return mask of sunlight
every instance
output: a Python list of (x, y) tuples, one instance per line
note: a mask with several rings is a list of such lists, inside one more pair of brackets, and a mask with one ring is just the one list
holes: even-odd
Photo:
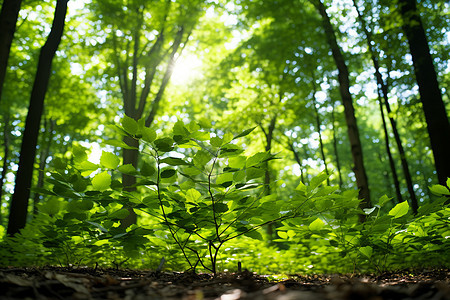
[(199, 78), (202, 74), (201, 69), (202, 65), (202, 61), (196, 56), (191, 54), (183, 55), (177, 60), (175, 65), (173, 73), (171, 79), (172, 83), (176, 85), (185, 85), (194, 79)]

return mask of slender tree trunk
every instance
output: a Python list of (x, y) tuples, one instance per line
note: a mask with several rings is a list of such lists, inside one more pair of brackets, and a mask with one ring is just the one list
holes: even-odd
[[(147, 99), (150, 92), (150, 86), (152, 82), (154, 73), (147, 73), (145, 82), (145, 86), (141, 92), (140, 101), (137, 101), (137, 72), (139, 60), (137, 59), (139, 50), (139, 36), (138, 29), (134, 38), (137, 39), (133, 48), (133, 52), (132, 79), (129, 85), (125, 76), (123, 77), (121, 85), (128, 88), (122, 91), (123, 95), (125, 114), (133, 119), (138, 120), (142, 117)], [(172, 75), (177, 53), (182, 52), (178, 50), (183, 42), (184, 29), (182, 26), (177, 33), (172, 46), (172, 50), (169, 55), (168, 64), (158, 91), (151, 103), (151, 109), (145, 121), (145, 126), (150, 126), (153, 122), (157, 112), (164, 93)], [(137, 168), (139, 157), (139, 151), (132, 149), (123, 149), (123, 163), (132, 165)], [(126, 191), (135, 191), (136, 177), (124, 173), (121, 180)], [(121, 220), (121, 226), (125, 228), (137, 223), (137, 216), (132, 207), (128, 207), (130, 214), (125, 218)], [(125, 136), (125, 142), (129, 145), (138, 148), (140, 144), (135, 140)], [(155, 51), (159, 51), (160, 44), (157, 39), (154, 46)], [(184, 42), (185, 45), (190, 34), (189, 32)], [(126, 74), (126, 69), (122, 71)], [(123, 68), (127, 67), (126, 63)]]
[[(261, 123), (260, 127), (264, 134), (266, 139), (265, 151), (270, 152), (272, 148), (273, 134), (276, 125), (277, 115), (276, 115), (271, 118), (271, 119), (268, 127), (266, 131)], [(271, 181), (272, 183), (271, 176), (269, 166), (269, 162), (265, 162), (265, 175), (264, 182), (266, 191), (265, 194), (269, 196), (272, 192), (271, 187)], [(268, 224), (267, 227), (267, 232), (269, 239), (270, 243), (273, 239), (273, 224)], [(281, 98), (281, 93), (280, 96)]]
[(3, 216), (1, 212), (4, 185), (6, 181), (6, 175), (8, 171), (9, 163), (9, 151), (10, 141), (9, 137), (10, 133), (10, 125), (9, 127), (10, 117), (9, 112), (7, 112), (4, 117), (3, 139), (4, 153), (3, 157), (2, 158), (3, 163), (0, 181), (0, 225), (4, 224), (3, 223)]
[(382, 122), (385, 140), (386, 152), (388, 156), (390, 168), (394, 183), (395, 191), (398, 203), (399, 202), (404, 202), (403, 198), (401, 194), (399, 181), (398, 176), (396, 170), (395, 164), (391, 151), (390, 146), (389, 135), (385, 118), (383, 105), (382, 101), (381, 96), (382, 95), (378, 94), (378, 99), (380, 111)]
[[(324, 148), (324, 146), (322, 136), (321, 125), (321, 121), (318, 109), (318, 105), (315, 94), (316, 94), (317, 90), (315, 82), (314, 73), (312, 77), (313, 93), (313, 105), (315, 113), (315, 117), (317, 130), (319, 137), (319, 145), (322, 158), (324, 165), (324, 169), (326, 174), (329, 175)], [(330, 185), (330, 180), (328, 176), (327, 179), (327, 185)]]
[(2, 91), (7, 68), (8, 60), (13, 39), (16, 28), (16, 25), (21, 5), (22, 0), (4, 0), (2, 6), (0, 13), (0, 103), (1, 101)]
[(394, 162), (390, 151), (389, 138), (385, 122), (381, 96), (383, 98), (388, 114), (391, 126), (393, 130), (394, 136), (400, 156), (402, 168), (410, 197), (411, 206), (415, 215), (417, 213), (418, 205), (417, 199), (414, 190), (405, 152), (397, 128), (396, 122), (391, 113), (390, 105), (388, 100), (388, 86), (384, 81), (381, 74), (378, 59), (378, 55), (372, 45), (373, 40), (371, 34), (368, 30), (365, 21), (358, 8), (356, 0), (353, 0), (354, 7), (356, 8), (361, 26), (366, 36), (369, 51), (374, 66), (376, 81), (377, 79), (378, 94), (380, 105), (380, 109), (382, 117), (385, 134), (385, 138), (386, 148), (389, 159), (398, 201), (403, 201), (400, 191), (399, 182)]
[(450, 176), (450, 125), (444, 102), (443, 103), (442, 97), (433, 63), (433, 59), (431, 55), (427, 39), (419, 13), (417, 9), (415, 0), (398, 0), (397, 2), (403, 21), (403, 29), (407, 37), (412, 58), (420, 96), (426, 121), (432, 149), (439, 183), (445, 185), (447, 180)]
[[(356, 178), (356, 182), (359, 190), (359, 198), (362, 200), (360, 204), (361, 208), (370, 207), (371, 203), (368, 181), (363, 159), (362, 145), (360, 140), (352, 97), (350, 91), (350, 82), (348, 69), (344, 57), (338, 44), (336, 36), (326, 9), (321, 0), (312, 0), (312, 2), (316, 7), (322, 18), (324, 31), (338, 70), (338, 80), (340, 85), (339, 88), (344, 108), (345, 117), (347, 124), (349, 139), (351, 146), (351, 150), (354, 166), (353, 170)], [(361, 221), (364, 219), (361, 216)]]
[[(37, 188), (42, 188), (44, 184), (44, 178), (46, 165), (46, 161), (49, 156), (51, 145), (53, 140), (54, 130), (55, 121), (51, 119), (47, 121), (48, 120), (44, 120), (44, 125), (45, 131), (48, 135), (45, 147), (42, 147), (39, 157), (39, 162), (38, 177)], [(41, 195), (38, 193), (34, 193), (33, 200), (33, 215), (38, 215), (38, 205), (41, 199)], [(48, 128), (46, 127), (49, 123)]]
[(289, 149), (291, 150), (294, 156), (295, 161), (296, 161), (299, 166), (300, 170), (300, 178), (302, 183), (306, 183), (305, 181), (305, 177), (303, 169), (302, 161), (298, 152), (295, 148), (292, 142), (290, 140), (287, 144)]
[(331, 115), (332, 123), (333, 143), (333, 147), (335, 155), (336, 161), (336, 165), (338, 174), (339, 182), (339, 187), (342, 188), (343, 184), (342, 174), (341, 172), (340, 161), (337, 144), (336, 130), (335, 123), (335, 101), (332, 101), (332, 110)]
[(48, 88), (49, 79), (51, 74), (51, 67), (53, 58), (60, 43), (64, 28), (68, 0), (58, 0), (56, 5), (53, 23), (50, 33), (45, 44), (41, 49), (35, 79), (31, 93), (30, 102), (23, 135), (18, 170), (16, 176), (14, 192), (11, 202), (7, 234), (12, 235), (18, 233), (20, 229), (24, 228), (26, 223), (27, 217), (28, 205), (36, 152), (36, 149), (45, 96)]

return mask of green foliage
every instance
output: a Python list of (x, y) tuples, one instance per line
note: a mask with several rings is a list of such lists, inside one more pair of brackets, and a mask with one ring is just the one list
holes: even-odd
[[(115, 153), (103, 151), (98, 165), (88, 161), (86, 150), (78, 146), (73, 149), (73, 165), (67, 165), (59, 159), (57, 169), (48, 180), (53, 186), (39, 191), (51, 197), (39, 207), (41, 213), (19, 235), (4, 240), (3, 260), (10, 261), (17, 265), (33, 263), (70, 265), (87, 263), (122, 266), (128, 262), (133, 268), (141, 265), (157, 267), (160, 256), (171, 257), (168, 267), (194, 269), (199, 268), (212, 272), (233, 268), (238, 258), (246, 267), (262, 272), (328, 272), (381, 271), (404, 266), (449, 264), (445, 254), (449, 250), (448, 231), (449, 206), (445, 204), (448, 187), (434, 185), (429, 189), (442, 197), (434, 202), (422, 205), (417, 216), (411, 215), (407, 201), (399, 203), (385, 213), (382, 207), (389, 204), (391, 199), (383, 195), (374, 207), (360, 210), (357, 191), (337, 192), (337, 188), (325, 185), (328, 175), (322, 173), (311, 179), (310, 184), (299, 183), (289, 200), (282, 200), (275, 194), (267, 194), (263, 179), (265, 163), (275, 158), (271, 153), (261, 152), (247, 156), (236, 141), (253, 130), (246, 130), (239, 134), (225, 134), (221, 137), (207, 132), (194, 123), (188, 124), (177, 122), (169, 136), (152, 134), (150, 139), (144, 138), (143, 131), (154, 132), (135, 121), (124, 118), (117, 131), (139, 141), (143, 161), (138, 168), (121, 164)], [(130, 214), (126, 207), (131, 207), (138, 213), (150, 216), (149, 223), (122, 228), (119, 222)], [(117, 179), (117, 172), (137, 176), (136, 191), (126, 191)], [(259, 229), (268, 224), (276, 225), (277, 237), (269, 247), (266, 234)], [(361, 214), (366, 216), (364, 224), (358, 221)], [(264, 263), (271, 260), (275, 263)]]

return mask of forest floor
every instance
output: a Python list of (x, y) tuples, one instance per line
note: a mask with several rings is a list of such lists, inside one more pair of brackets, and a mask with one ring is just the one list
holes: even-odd
[(223, 300), (245, 299), (266, 300), (323, 300), (343, 300), (362, 299), (373, 300), (396, 299), (450, 300), (450, 269), (407, 271), (377, 275), (340, 275), (324, 276), (320, 275), (306, 276), (296, 275), (282, 281), (270, 281), (267, 276), (258, 276), (247, 271), (238, 273), (217, 275), (169, 272), (148, 272), (132, 270), (126, 270), (79, 268), (63, 268), (48, 267), (44, 268), (0, 268), (0, 299), (136, 299), (173, 300), (171, 299), (196, 300), (218, 299)]

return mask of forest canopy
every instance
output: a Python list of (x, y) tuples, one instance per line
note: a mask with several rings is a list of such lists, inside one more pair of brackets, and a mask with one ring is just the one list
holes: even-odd
[(0, 16), (0, 178), (0, 265), (68, 265), (79, 264), (147, 268), (196, 269), (214, 273), (235, 268), (238, 261), (255, 271), (268, 273), (378, 271), (401, 267), (449, 265), (450, 165), (449, 85), (450, 81), (450, 4), (444, 1), (272, 0), (267, 1), (139, 0), (50, 1), (2, 0)]

